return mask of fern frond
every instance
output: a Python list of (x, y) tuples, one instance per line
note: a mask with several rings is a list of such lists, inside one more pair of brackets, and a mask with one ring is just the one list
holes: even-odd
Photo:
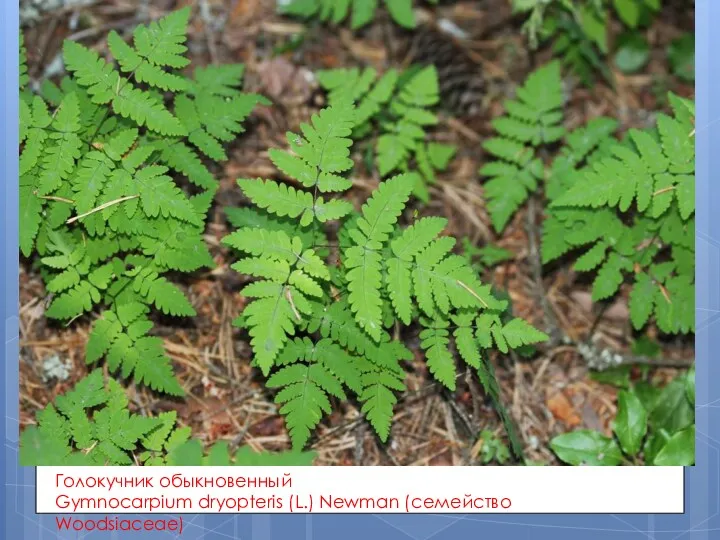
[(694, 271), (687, 262), (693, 259), (694, 244), (689, 238), (694, 225), (694, 160), (692, 107), (671, 96), (676, 118), (659, 114), (657, 131), (632, 129), (626, 140), (595, 152), (596, 157), (589, 156), (585, 168), (559, 167), (567, 190), (557, 195), (551, 204), (549, 218), (545, 221), (543, 239), (543, 258), (546, 262), (581, 246), (582, 251), (574, 266), (576, 270), (596, 272), (591, 295), (595, 301), (611, 298), (632, 277), (629, 299), (630, 316), (634, 329), (641, 330), (653, 316), (661, 331), (669, 333), (686, 333), (694, 330), (693, 318), (687, 312), (694, 303)]
[(217, 183), (212, 174), (204, 164), (195, 151), (181, 141), (178, 141), (173, 144), (168, 145), (164, 145), (160, 151), (160, 158), (161, 162), (181, 174), (185, 176), (194, 184), (200, 187), (208, 189), (215, 187)]
[[(402, 361), (414, 358), (407, 348), (387, 333), (396, 316), (408, 325), (421, 313), (432, 319), (420, 336), (431, 374), (450, 389), (455, 387), (454, 355), (451, 350), (449, 320), (461, 315), (468, 319), (466, 326), (452, 336), (466, 361), (478, 370), (480, 344), (474, 333), (473, 324), (481, 312), (498, 313), (506, 309), (507, 303), (492, 297), (490, 287), (482, 284), (467, 259), (452, 253), (455, 239), (439, 236), (448, 221), (441, 218), (421, 218), (405, 229), (396, 225), (420, 177), (417, 172), (401, 174), (382, 182), (357, 213), (351, 213), (338, 230), (339, 260), (335, 265), (328, 265), (322, 215), (318, 215), (319, 192), (343, 191), (350, 185), (340, 174), (352, 165), (349, 154), (352, 121), (359, 118), (347, 103), (372, 93), (373, 72), (366, 76), (355, 72), (358, 88), (350, 88), (332, 72), (324, 74), (326, 86), (334, 88), (331, 108), (313, 117), (313, 126), (303, 125), (303, 136), (288, 134), (290, 151), (270, 150), (270, 156), (277, 168), (300, 186), (296, 188), (273, 180), (238, 180), (240, 187), (257, 209), (229, 209), (229, 220), (240, 229), (226, 237), (223, 242), (243, 254), (232, 268), (255, 279), (240, 292), (250, 299), (236, 324), (249, 330), (254, 355), (253, 362), (266, 375), (271, 373), (268, 385), (282, 390), (276, 396), (295, 448), (303, 447), (323, 416), (332, 410), (331, 397), (346, 400), (346, 390), (351, 390), (362, 404), (362, 411), (382, 441), (387, 441), (397, 392), (405, 390)], [(544, 339), (544, 335), (516, 324), (507, 327), (507, 338), (499, 325), (496, 339), (503, 350)], [(422, 145), (424, 158), (431, 168), (446, 165), (454, 150), (444, 145)], [(422, 105), (433, 102), (433, 90), (423, 86), (403, 89), (407, 100)], [(422, 71), (420, 81), (430, 72)]]
[(185, 135), (186, 131), (180, 122), (150, 93), (135, 88), (129, 80), (120, 76), (113, 66), (102, 59), (94, 52), (75, 42), (66, 41), (63, 48), (65, 64), (76, 77), (77, 82), (89, 92), (93, 103), (100, 104), (111, 103), (114, 111), (122, 117), (129, 118), (141, 126), (146, 125), (150, 129), (166, 135)]
[(131, 412), (125, 392), (115, 380), (103, 380), (102, 370), (96, 369), (78, 382), (74, 390), (57, 397), (55, 401), (36, 414), (37, 424), (23, 430), (20, 440), (20, 464), (26, 466), (74, 466), (135, 465), (139, 462), (145, 465), (242, 465), (310, 465), (315, 457), (314, 452), (256, 453), (248, 447), (241, 447), (231, 456), (226, 442), (219, 442), (209, 448), (205, 456), (201, 442), (190, 438), (190, 428), (177, 426), (177, 413), (173, 411), (162, 413), (155, 417), (144, 417)]
[(652, 218), (658, 218), (666, 212), (674, 200), (678, 201), (683, 219), (687, 220), (694, 212), (694, 146), (690, 131), (680, 122), (661, 113), (658, 117), (659, 142), (643, 130), (632, 129), (629, 133), (635, 148), (618, 145), (613, 149), (614, 156), (603, 159), (596, 163), (586, 172), (584, 177), (566, 193), (554, 202), (554, 206), (588, 206), (596, 208), (602, 206), (616, 207), (622, 212), (627, 211), (635, 201), (640, 212), (647, 212)]
[(64, 98), (50, 125), (51, 131), (48, 135), (47, 139), (48, 144), (44, 147), (44, 155), (38, 180), (38, 195), (47, 195), (60, 187), (63, 181), (67, 179), (73, 169), (76, 159), (80, 157), (80, 150), (82, 142), (77, 133), (80, 129), (79, 118), (79, 103), (76, 95), (72, 92)]
[[(179, 395), (183, 392), (173, 372), (160, 340), (149, 335), (148, 313), (129, 325), (105, 324), (114, 314), (117, 320), (124, 306), (138, 305), (175, 316), (190, 316), (196, 313), (184, 293), (163, 274), (173, 270), (188, 272), (215, 265), (203, 238), (205, 222), (216, 187), (215, 179), (191, 145), (212, 138), (212, 158), (225, 158), (222, 146), (244, 130), (242, 123), (262, 97), (240, 92), (242, 68), (198, 70), (190, 80), (176, 71), (188, 65), (185, 46), (189, 7), (135, 30), (132, 45), (112, 31), (107, 39), (114, 61), (105, 61), (98, 53), (70, 40), (63, 45), (68, 74), (57, 84), (44, 80), (38, 96), (23, 91), (19, 110), (20, 144), (20, 248), (27, 257), (38, 255), (40, 271), (52, 300), (45, 313), (50, 318), (71, 320), (100, 306), (103, 316), (97, 327), (109, 334), (98, 343), (102, 333), (92, 336), (89, 356), (97, 360), (104, 356), (112, 370), (158, 390)], [(194, 113), (193, 133), (165, 106), (165, 93), (158, 90), (169, 90), (176, 103), (189, 102)], [(207, 190), (189, 196), (175, 180), (171, 168)], [(295, 274), (292, 283), (307, 291), (308, 286), (302, 275)], [(325, 215), (340, 210), (335, 205), (321, 208)]]
[(450, 333), (448, 329), (449, 325), (448, 321), (440, 318), (429, 321), (424, 321), (424, 325), (425, 329), (421, 331), (420, 336), (421, 341), (420, 346), (425, 352), (428, 368), (435, 379), (452, 391), (456, 390), (456, 368), (453, 355), (449, 348), (450, 341), (449, 339)]
[(362, 374), (363, 390), (358, 399), (363, 403), (361, 411), (366, 417), (382, 441), (386, 442), (389, 436), (394, 405), (398, 402), (394, 392), (401, 392), (407, 390), (404, 381), (404, 373), (399, 366), (399, 360), (408, 360), (413, 356), (403, 345), (396, 341), (386, 341), (381, 343), (372, 359), (375, 367), (369, 371)]
[(117, 305), (114, 311), (105, 311), (92, 327), (86, 350), (86, 362), (90, 365), (106, 355), (108, 367), (112, 372), (119, 371), (124, 379), (134, 375), (136, 380), (155, 390), (178, 396), (184, 395), (184, 391), (175, 378), (170, 360), (165, 354), (162, 342), (159, 338), (146, 335), (154, 325), (147, 319), (148, 307), (138, 302)]
[(133, 35), (136, 51), (150, 62), (158, 66), (167, 66), (178, 69), (186, 66), (190, 62), (183, 56), (187, 49), (184, 44), (186, 39), (187, 27), (190, 14), (189, 6), (170, 13), (166, 16), (145, 26), (137, 26)]
[(169, 315), (178, 316), (194, 316), (196, 313), (191, 304), (177, 286), (173, 284), (151, 267), (145, 267), (139, 266), (128, 272), (127, 275), (132, 278), (132, 289), (149, 304), (153, 304), (162, 312)]
[(377, 124), (380, 131), (375, 144), (376, 162), (380, 175), (385, 176), (394, 172), (409, 172), (415, 167), (420, 174), (416, 178), (414, 195), (424, 202), (428, 202), (427, 184), (435, 183), (437, 171), (445, 170), (456, 150), (454, 146), (427, 141), (427, 128), (436, 125), (439, 119), (431, 109), (439, 102), (437, 70), (432, 66), (421, 69), (410, 70), (402, 75), (394, 70), (390, 70), (378, 78), (375, 69), (337, 69), (318, 72), (318, 79), (322, 87), (328, 91), (330, 105), (348, 100), (358, 102), (355, 119), (356, 125), (352, 137), (357, 139), (367, 136)]
[[(372, 21), (375, 15), (379, 0), (293, 0), (279, 8), (281, 13), (306, 18), (316, 17), (323, 21), (329, 21), (335, 24), (340, 23), (350, 16), (352, 29), (359, 29)], [(416, 24), (412, 0), (383, 0), (384, 4), (395, 22), (406, 28), (414, 28)]]
[(437, 123), (437, 117), (427, 109), (439, 103), (439, 87), (436, 68), (431, 65), (417, 72), (399, 88), (399, 92), (391, 102), (390, 109), (396, 118), (384, 126), (384, 133), (378, 138), (376, 150), (377, 154), (376, 158), (380, 174), (384, 176), (398, 169), (406, 169), (409, 156), (415, 153), (425, 137), (425, 127)]
[(389, 70), (376, 81), (377, 73), (373, 68), (367, 68), (361, 72), (358, 68), (341, 69), (321, 71), (317, 73), (318, 81), (329, 93), (329, 103), (335, 103), (341, 100), (352, 100), (358, 104), (355, 117), (356, 131), (365, 127), (366, 123), (380, 112), (382, 107), (387, 104), (395, 91), (399, 76), (397, 70)]
[(516, 99), (505, 101), (506, 115), (495, 119), (492, 124), (499, 136), (489, 139), (482, 146), (494, 159), (480, 169), (480, 174), (490, 178), (484, 184), (490, 215), (495, 229), (501, 233), (512, 216), (538, 186), (538, 181), (544, 177), (544, 168), (541, 160), (535, 157), (535, 148), (558, 141), (566, 133), (562, 123), (563, 116), (560, 109), (563, 103), (562, 83), (559, 62), (551, 62), (532, 73), (518, 90)]
[[(308, 338), (297, 338), (288, 343), (277, 360), (280, 369), (269, 378), (266, 384), (271, 388), (283, 388), (276, 396), (275, 402), (283, 405), (279, 412), (285, 416), (294, 449), (302, 449), (310, 436), (310, 431), (316, 427), (324, 414), (329, 414), (331, 410), (329, 396), (346, 399), (342, 379), (333, 371), (332, 365), (347, 369), (351, 364), (351, 360), (342, 349), (326, 338), (314, 343)], [(359, 372), (351, 375), (355, 388), (359, 386)]]
[(349, 232), (355, 244), (344, 251), (344, 263), (348, 270), (347, 275), (349, 295), (348, 300), (358, 323), (377, 342), (380, 338), (381, 327), (382, 303), (380, 292), (382, 281), (382, 257), (380, 251), (387, 240), (410, 195), (414, 183), (412, 175), (405, 174), (397, 176), (381, 184), (370, 199), (363, 205), (362, 216), (355, 224), (355, 228)]
[(602, 155), (609, 154), (614, 143), (611, 135), (617, 129), (618, 121), (609, 118), (602, 117), (592, 119), (584, 126), (578, 128), (566, 134), (564, 145), (553, 161), (546, 183), (546, 195), (552, 201), (570, 189), (575, 181), (578, 170), (587, 163)]
[(306, 296), (322, 296), (322, 282), (330, 278), (326, 264), (310, 249), (304, 247), (302, 238), (298, 236), (291, 237), (283, 230), (270, 231), (260, 228), (243, 228), (225, 238), (223, 243), (252, 256), (240, 260), (233, 265), (233, 269), (262, 279), (245, 287), (242, 292), (245, 296), (257, 298), (245, 308), (244, 315), (252, 337), (251, 344), (255, 353), (254, 361), (266, 376), (290, 335), (294, 335), (296, 326), (302, 321), (301, 313), (308, 314), (310, 309)]
[(24, 42), (24, 35), (22, 31), (20, 31), (19, 36), (19, 87), (21, 90), (25, 88), (29, 81), (26, 50)]

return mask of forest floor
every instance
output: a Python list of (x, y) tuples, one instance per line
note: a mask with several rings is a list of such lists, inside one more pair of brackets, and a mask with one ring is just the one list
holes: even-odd
[[(401, 30), (382, 14), (361, 33), (277, 16), (274, 0), (110, 0), (52, 11), (27, 24), (24, 30), (32, 79), (57, 76), (62, 40), (70, 38), (102, 50), (108, 30), (131, 31), (134, 26), (188, 4), (195, 5), (188, 44), (193, 65), (242, 62), (246, 65), (245, 90), (266, 95), (274, 105), (257, 108), (228, 154), (229, 161), (214, 170), (221, 184), (205, 237), (218, 266), (181, 280), (199, 315), (189, 320), (156, 318), (156, 334), (162, 336), (187, 395), (184, 401), (171, 400), (135, 386), (129, 390), (133, 406), (148, 415), (176, 409), (180, 424), (191, 425), (195, 436), (208, 443), (223, 439), (263, 450), (289, 449), (289, 439), (271, 393), (265, 391), (261, 374), (249, 366), (251, 352), (244, 335), (231, 324), (245, 303), (238, 291), (244, 283), (229, 267), (233, 257), (219, 242), (230, 230), (221, 208), (245, 204), (235, 179), (272, 176), (276, 173), (266, 153), (270, 147), (284, 147), (286, 131), (295, 129), (324, 103), (313, 77), (314, 70), (367, 65), (383, 70), (419, 59), (452, 38), (440, 31), (430, 32), (429, 43), (413, 51), (413, 32)], [(523, 20), (511, 15), (508, 0), (446, 2), (426, 14), (430, 23), (446, 19), (468, 34), (459, 46), (469, 67), (467, 87), (477, 89), (468, 112), (444, 111), (434, 137), (459, 146), (458, 156), (431, 191), (431, 202), (419, 212), (448, 217), (450, 233), (477, 246), (495, 244), (512, 252), (512, 258), (487, 271), (483, 279), (508, 292), (514, 312), (545, 331), (555, 331), (570, 339), (540, 351), (531, 359), (497, 356), (493, 357), (504, 401), (517, 424), (527, 459), (537, 463), (558, 464), (548, 444), (555, 435), (583, 427), (609, 433), (616, 410), (616, 389), (591, 372), (585, 359), (570, 342), (588, 341), (630, 358), (633, 340), (625, 293), (603, 306), (590, 302), (590, 284), (562, 265), (541, 269), (536, 249), (543, 211), (538, 204), (519, 211), (499, 238), (490, 226), (478, 171), (484, 160), (481, 142), (492, 133), (490, 121), (503, 112), (503, 101), (533, 68), (549, 58), (549, 52), (530, 53), (520, 27)], [(381, 445), (351, 402), (343, 405), (321, 423), (311, 441), (321, 465), (465, 465), (478, 463), (478, 433), (485, 429), (504, 439), (504, 428), (476, 380), (464, 372), (452, 396), (431, 381), (419, 355), (408, 371), (408, 390), (397, 405), (389, 444)], [(43, 316), (49, 298), (39, 275), (26, 260), (20, 263), (20, 419), (23, 426), (34, 422), (34, 414), (87, 373), (84, 348), (93, 314), (79, 318), (67, 326), (52, 324)], [(657, 16), (650, 31), (652, 59), (639, 75), (626, 76), (612, 67), (616, 88), (599, 81), (589, 89), (577, 84), (568, 84), (567, 127), (575, 127), (600, 114), (618, 119), (622, 129), (647, 126), (667, 89), (691, 98), (695, 90), (668, 74), (665, 49), (672, 38), (693, 29), (694, 12), (666, 1), (664, 11)], [(662, 342), (660, 356), (669, 365), (694, 356), (692, 341)], [(359, 206), (379, 180), (359, 167), (355, 172), (352, 196)], [(652, 376), (661, 380), (673, 378), (677, 368), (652, 366)], [(628, 365), (625, 377), (646, 376), (639, 367)]]

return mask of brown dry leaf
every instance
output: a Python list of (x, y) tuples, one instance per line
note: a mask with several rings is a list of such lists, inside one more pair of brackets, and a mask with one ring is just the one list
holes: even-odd
[(254, 424), (249, 431), (254, 437), (262, 437), (275, 436), (284, 432), (285, 428), (284, 420), (282, 416), (276, 415), (278, 416), (270, 416)]
[(386, 61), (387, 57), (387, 48), (373, 45), (365, 41), (357, 39), (350, 30), (344, 29), (340, 31), (340, 38), (342, 42), (350, 51), (354, 57), (363, 61), (373, 64), (380, 65)]
[(546, 401), (547, 407), (556, 419), (561, 421), (569, 427), (576, 427), (582, 422), (581, 418), (568, 398), (561, 390), (550, 397)]
[[(619, 322), (629, 320), (629, 312), (627, 304), (623, 298), (612, 303), (603, 313), (603, 318)], [(591, 293), (584, 291), (573, 291), (570, 296), (579, 308), (588, 313), (592, 313), (593, 302)]]
[(237, 0), (234, 7), (233, 7), (229, 17), (231, 21), (235, 21), (237, 19), (245, 20), (253, 17), (258, 9), (259, 7), (259, 0)]
[(263, 93), (276, 100), (281, 100), (286, 104), (296, 104), (308, 101), (312, 94), (311, 80), (313, 75), (306, 68), (293, 65), (287, 58), (280, 56), (270, 60), (266, 60), (258, 64), (257, 70), (261, 83)]

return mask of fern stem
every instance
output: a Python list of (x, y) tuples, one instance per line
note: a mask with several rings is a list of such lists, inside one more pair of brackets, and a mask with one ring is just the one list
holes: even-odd
[(130, 200), (135, 199), (141, 196), (137, 194), (135, 195), (127, 196), (116, 199), (105, 203), (89, 211), (82, 214), (69, 219), (64, 223), (70, 224), (81, 219), (111, 206), (117, 204)]

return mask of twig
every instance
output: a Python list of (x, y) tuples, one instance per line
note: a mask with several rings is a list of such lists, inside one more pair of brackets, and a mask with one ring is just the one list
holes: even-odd
[(210, 10), (207, 0), (200, 0), (199, 4), (200, 10), (200, 16), (203, 21), (205, 37), (207, 42), (208, 50), (210, 56), (211, 64), (217, 64), (218, 62), (217, 48), (214, 39), (214, 32), (212, 16)]
[(70, 204), (74, 204), (76, 202), (74, 201), (66, 198), (55, 196), (43, 196), (37, 195), (37, 191), (33, 193), (37, 196), (36, 197), (41, 199), (62, 202)]
[(653, 197), (676, 189), (676, 186), (668, 186), (670, 187), (663, 188), (653, 193)]
[(550, 336), (549, 346), (554, 346), (561, 338), (564, 334), (547, 300), (543, 284), (541, 256), (536, 235), (536, 202), (535, 198), (532, 194), (528, 202), (527, 213), (528, 258), (529, 257), (536, 289), (536, 294), (543, 311), (545, 328)]
[(293, 300), (290, 288), (286, 288), (285, 291), (285, 295), (295, 316), (298, 321), (302, 320), (302, 318), (299, 313), (297, 309)]
[(360, 466), (363, 464), (364, 454), (364, 445), (366, 430), (366, 422), (362, 422), (357, 425), (355, 432), (356, 440), (354, 456), (356, 465)]
[(468, 291), (471, 295), (478, 299), (485, 308), (489, 307), (487, 303), (476, 293), (468, 286), (460, 280), (456, 280), (457, 284), (458, 284)]
[(457, 132), (474, 142), (479, 143), (482, 141), (482, 136), (478, 133), (467, 126), (459, 120), (453, 117), (449, 116), (441, 115), (440, 120), (453, 130)]
[(64, 223), (70, 224), (81, 219), (111, 206), (117, 204), (130, 200), (135, 199), (141, 197), (138, 193), (137, 195), (126, 196), (105, 203), (89, 211), (82, 214), (69, 219)]
[(622, 364), (626, 365), (639, 364), (660, 367), (688, 368), (695, 364), (695, 358), (680, 358), (676, 359), (668, 358), (653, 358), (641, 356), (622, 356)]
[(110, 30), (116, 30), (147, 21), (150, 18), (147, 16), (140, 15), (136, 16), (130, 17), (95, 27), (88, 28), (72, 34), (65, 39), (73, 41), (79, 41), (100, 34), (104, 34)]
[(458, 406), (452, 395), (445, 392), (444, 394), (445, 401), (449, 408), (449, 410), (457, 416), (469, 436), (473, 437), (477, 434), (479, 430), (467, 416), (465, 412)]
[(40, 74), (40, 67), (44, 65), (49, 45), (56, 30), (60, 19), (60, 15), (56, 14), (53, 16), (48, 29), (44, 31), (45, 35), (42, 44), (39, 48), (39, 55), (35, 63), (34, 78), (37, 78)]

